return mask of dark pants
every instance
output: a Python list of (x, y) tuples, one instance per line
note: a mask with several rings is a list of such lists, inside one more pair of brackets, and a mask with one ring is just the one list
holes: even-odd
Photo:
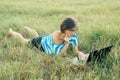
[(35, 47), (41, 51), (45, 52), (44, 51), (44, 50), (41, 44), (41, 39), (42, 41), (43, 36), (38, 36), (40, 37), (33, 38), (33, 39), (29, 41), (29, 45), (30, 44), (33, 46), (31, 47)]

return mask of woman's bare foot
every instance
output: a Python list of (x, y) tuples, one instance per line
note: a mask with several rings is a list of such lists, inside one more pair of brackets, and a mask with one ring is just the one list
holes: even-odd
[(12, 28), (11, 27), (8, 31), (8, 35), (12, 36), (17, 39), (19, 40), (23, 43), (27, 43), (30, 39), (27, 39), (23, 37), (23, 35), (15, 31), (14, 32)]
[(8, 31), (8, 35), (10, 35), (11, 37), (13, 30), (11, 27)]

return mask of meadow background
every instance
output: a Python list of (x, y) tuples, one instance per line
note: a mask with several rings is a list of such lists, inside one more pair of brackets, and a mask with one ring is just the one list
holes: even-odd
[[(120, 42), (120, 0), (0, 0), (0, 80), (119, 80), (120, 78), (120, 46), (119, 48)], [(99, 64), (91, 65), (90, 66), (79, 64), (78, 66), (74, 65), (68, 61), (68, 58), (72, 58), (76, 56), (74, 52), (71, 48), (69, 49), (67, 53), (64, 57), (52, 55), (47, 55), (38, 51), (39, 50), (29, 48), (25, 45), (21, 44), (19, 41), (12, 37), (7, 34), (7, 31), (11, 28), (16, 31), (21, 33), (27, 38), (32, 38), (35, 36), (31, 33), (27, 32), (24, 28), (24, 26), (28, 26), (34, 29), (41, 35), (47, 35), (53, 32), (54, 31), (59, 29), (60, 24), (64, 18), (69, 17), (67, 16), (71, 16), (78, 20), (80, 23), (79, 29), (77, 33), (78, 37), (79, 45), (79, 50), (85, 53), (94, 50), (111, 45), (115, 45), (110, 54), (106, 60)]]

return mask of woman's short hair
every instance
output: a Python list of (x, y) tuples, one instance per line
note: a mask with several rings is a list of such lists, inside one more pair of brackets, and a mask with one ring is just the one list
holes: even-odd
[(61, 33), (62, 31), (64, 33), (65, 30), (69, 30), (78, 26), (78, 22), (73, 18), (72, 17), (68, 17), (64, 19), (60, 26)]

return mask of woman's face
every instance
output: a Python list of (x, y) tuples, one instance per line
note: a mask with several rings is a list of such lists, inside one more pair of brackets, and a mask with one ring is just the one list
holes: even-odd
[(78, 28), (79, 27), (74, 27), (76, 28), (73, 28), (69, 30), (65, 30), (65, 34), (70, 38), (77, 32)]

